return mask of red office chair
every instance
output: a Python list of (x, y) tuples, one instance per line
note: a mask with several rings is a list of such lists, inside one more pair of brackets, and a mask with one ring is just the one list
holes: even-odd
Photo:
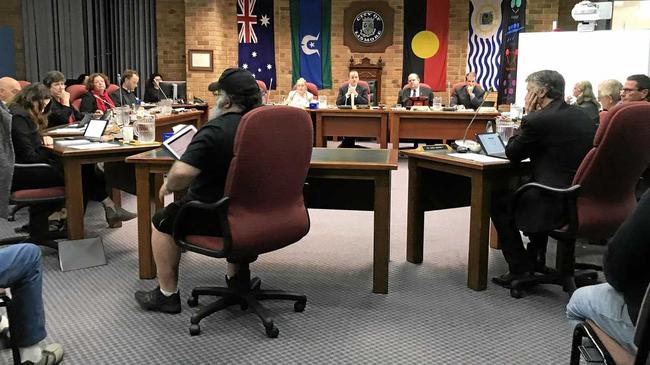
[[(650, 165), (650, 102), (630, 102), (616, 105), (602, 120), (594, 138), (594, 146), (587, 154), (579, 166), (573, 181), (573, 186), (566, 189), (556, 189), (536, 183), (525, 184), (516, 191), (513, 207), (516, 211), (519, 201), (523, 194), (529, 190), (537, 190), (546, 195), (554, 195), (563, 197), (566, 207), (563, 212), (556, 212), (566, 217), (566, 224), (550, 232), (549, 235), (558, 241), (556, 261), (556, 269), (547, 274), (515, 281), (511, 285), (511, 296), (518, 298), (522, 296), (523, 289), (532, 285), (544, 283), (562, 285), (564, 290), (571, 293), (575, 290), (575, 239), (582, 238), (597, 241), (610, 238), (636, 206), (635, 187), (644, 170)], [(518, 226), (524, 221), (525, 217), (516, 216)], [(587, 268), (593, 265), (580, 265)], [(595, 275), (588, 275), (592, 280)]]
[(267, 86), (264, 81), (260, 80), (256, 80), (262, 94), (263, 98), (262, 102), (266, 104), (268, 101), (268, 90)]
[[(595, 348), (596, 352), (601, 359), (590, 359), (589, 363), (616, 364), (645, 365), (650, 352), (650, 286), (649, 286), (643, 299), (635, 327), (634, 342), (637, 346), (637, 353), (633, 354), (629, 352), (610, 337), (599, 327), (593, 322), (589, 320), (585, 322), (578, 324), (574, 330), (571, 353), (570, 365), (579, 365), (581, 352), (586, 356), (592, 357), (593, 352), (589, 351), (589, 347)], [(589, 339), (586, 344), (582, 343), (585, 337)]]
[[(372, 103), (372, 94), (370, 93), (370, 89), (369, 85), (366, 81), (360, 80), (359, 79), (358, 83), (362, 88), (366, 89), (368, 96), (368, 105), (371, 105)], [(346, 86), (350, 84), (347, 82), (346, 82), (340, 85), (342, 86), (339, 87), (348, 87)]]
[[(428, 84), (420, 82), (422, 83), (418, 84), (422, 87), (428, 88), (431, 89), (431, 88)], [(406, 84), (403, 87), (403, 89), (409, 88), (407, 87), (410, 85)]]
[[(223, 297), (194, 314), (191, 319), (190, 335), (200, 334), (199, 322), (210, 314), (232, 305), (240, 305), (243, 309), (250, 308), (260, 317), (269, 337), (277, 337), (279, 331), (265, 309), (258, 301), (266, 299), (295, 300), (294, 308), (296, 312), (302, 312), (306, 304), (306, 296), (277, 290), (261, 290), (261, 279), (250, 277), (249, 264), (257, 259), (257, 255), (279, 249), (300, 240), (309, 230), (309, 216), (304, 204), (303, 189), (310, 163), (312, 147), (312, 123), (309, 114), (302, 110), (286, 106), (270, 106), (258, 108), (246, 114), (240, 122), (234, 144), (234, 156), (230, 165), (224, 192), (224, 198), (215, 203), (189, 202), (181, 208), (175, 221), (173, 236), (177, 243), (188, 250), (213, 257), (227, 258), (229, 262), (239, 263), (239, 271), (234, 282), (228, 282), (228, 287), (198, 287), (193, 290), (188, 301), (189, 306), (197, 306), (199, 295), (211, 295)], [(192, 223), (186, 218), (191, 210), (201, 210), (213, 216), (223, 233), (222, 237), (190, 235)]]
[(107, 88), (107, 91), (109, 94), (114, 92), (118, 90), (120, 88), (119, 85), (113, 84), (109, 84)]
[(83, 96), (87, 91), (85, 85), (82, 85), (78, 84), (76, 85), (71, 85), (66, 88), (66, 90), (70, 95), (70, 102), (72, 106), (79, 110), (80, 104)]

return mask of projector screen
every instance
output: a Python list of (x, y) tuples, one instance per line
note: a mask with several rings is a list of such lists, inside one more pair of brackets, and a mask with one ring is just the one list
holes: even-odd
[(596, 95), (599, 82), (608, 79), (616, 79), (623, 83), (627, 77), (633, 74), (650, 74), (650, 30), (639, 31), (613, 31), (520, 33), (517, 70), (516, 104), (523, 106), (526, 93), (526, 77), (533, 72), (546, 69), (555, 70), (562, 74), (566, 81), (565, 96), (570, 95), (576, 82), (586, 80), (590, 81)]

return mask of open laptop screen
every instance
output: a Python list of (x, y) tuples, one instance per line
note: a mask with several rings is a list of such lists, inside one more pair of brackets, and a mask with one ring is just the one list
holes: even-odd
[(103, 134), (106, 128), (108, 121), (99, 119), (95, 119), (89, 121), (84, 134), (84, 137), (91, 139), (100, 139)]
[(500, 137), (498, 133), (482, 133), (477, 135), (477, 139), (478, 137), (480, 143), (484, 150), (486, 155), (501, 155), (505, 154), (505, 146)]

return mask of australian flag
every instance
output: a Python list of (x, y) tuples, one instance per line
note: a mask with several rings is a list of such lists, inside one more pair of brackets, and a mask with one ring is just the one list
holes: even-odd
[(249, 71), (254, 75), (257, 80), (264, 81), (269, 89), (275, 89), (277, 81), (275, 67), (274, 28), (274, 7), (273, 0), (237, 0), (237, 19), (239, 35), (238, 63), (240, 67)]

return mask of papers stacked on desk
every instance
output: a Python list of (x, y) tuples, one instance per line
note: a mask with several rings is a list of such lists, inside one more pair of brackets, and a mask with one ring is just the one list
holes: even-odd
[(112, 143), (108, 143), (103, 142), (99, 143), (89, 143), (70, 146), (68, 147), (71, 148), (85, 150), (92, 149), (113, 148), (119, 147), (119, 145)]
[(493, 157), (481, 154), (471, 153), (451, 153), (447, 155), (454, 157), (469, 160), (480, 162), (505, 162), (509, 160)]
[(59, 128), (48, 131), (47, 134), (51, 135), (66, 134), (66, 135), (71, 134), (83, 134), (85, 130), (85, 127), (76, 128), (74, 127), (61, 127), (63, 128)]

